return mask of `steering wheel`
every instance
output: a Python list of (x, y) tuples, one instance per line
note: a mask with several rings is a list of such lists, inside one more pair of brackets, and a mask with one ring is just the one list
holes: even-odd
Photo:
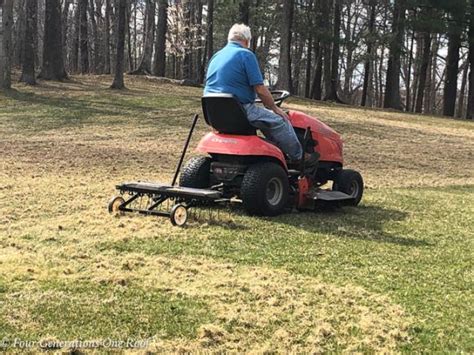
[[(280, 107), (284, 100), (290, 97), (290, 93), (288, 91), (282, 90), (272, 90), (271, 93), (273, 97), (275, 104), (279, 107)], [(255, 103), (262, 103), (262, 101), (261, 99), (257, 99), (256, 98)]]

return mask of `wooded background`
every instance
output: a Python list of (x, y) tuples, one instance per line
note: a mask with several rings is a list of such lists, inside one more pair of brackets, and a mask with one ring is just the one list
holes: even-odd
[(11, 86), (11, 72), (17, 70), (21, 73), (20, 81), (35, 85), (37, 77), (46, 80), (63, 80), (70, 74), (114, 74), (113, 88), (124, 88), (124, 73), (165, 77), (182, 80), (184, 84), (198, 84), (203, 82), (207, 65), (213, 54), (225, 44), (229, 28), (236, 22), (250, 24), (254, 36), (250, 47), (256, 54), (269, 86), (289, 90), (294, 94), (317, 100), (328, 100), (349, 104), (459, 117), (472, 119), (474, 112), (474, 0), (261, 0), (222, 1), (210, 0), (0, 0), (0, 84), (4, 89)]

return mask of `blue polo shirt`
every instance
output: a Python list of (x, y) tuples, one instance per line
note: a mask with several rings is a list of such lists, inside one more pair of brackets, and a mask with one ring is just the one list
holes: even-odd
[(241, 103), (245, 104), (254, 102), (256, 97), (254, 86), (263, 84), (263, 79), (256, 56), (253, 52), (236, 42), (230, 42), (222, 49), (213, 55), (210, 61), (207, 72), (204, 94), (211, 93), (229, 93), (235, 95)]

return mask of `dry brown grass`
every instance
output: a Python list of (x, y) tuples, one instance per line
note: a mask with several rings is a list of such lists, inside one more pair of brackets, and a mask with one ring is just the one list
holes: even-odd
[[(195, 225), (185, 230), (173, 228), (165, 221), (136, 216), (110, 217), (105, 208), (117, 182), (136, 179), (168, 181), (171, 177), (192, 113), (199, 110), (200, 89), (158, 85), (136, 78), (128, 78), (129, 91), (114, 94), (107, 89), (108, 78), (81, 77), (75, 82), (63, 84), (48, 83), (34, 89), (19, 86), (19, 92), (7, 98), (0, 96), (0, 129), (0, 248), (0, 278), (18, 289), (8, 295), (0, 308), (9, 324), (33, 335), (41, 325), (31, 320), (28, 305), (43, 297), (60, 298), (62, 293), (45, 294), (38, 285), (51, 279), (69, 283), (86, 281), (102, 285), (134, 285), (176, 296), (182, 295), (205, 302), (215, 315), (215, 322), (201, 325), (195, 338), (155, 339), (149, 350), (168, 351), (193, 351), (318, 352), (334, 350), (390, 352), (409, 341), (407, 329), (413, 318), (388, 297), (367, 291), (351, 282), (342, 285), (263, 266), (254, 267), (202, 257), (155, 255), (148, 253), (121, 253), (114, 250), (105, 250), (100, 246), (134, 240), (150, 243), (155, 241), (205, 242), (215, 232), (211, 227)], [(316, 115), (342, 133), (345, 139), (347, 164), (363, 172), (368, 188), (420, 187), (474, 184), (474, 131), (471, 124), (404, 114), (317, 104), (295, 99), (287, 107), (303, 110)], [(193, 145), (207, 129), (201, 121), (194, 138)], [(91, 307), (100, 307), (102, 299), (91, 299)], [(219, 230), (223, 239), (233, 230)], [(60, 125), (54, 120), (71, 115)], [(285, 233), (276, 223), (274, 233)], [(251, 220), (249, 229), (238, 233), (253, 233)]]

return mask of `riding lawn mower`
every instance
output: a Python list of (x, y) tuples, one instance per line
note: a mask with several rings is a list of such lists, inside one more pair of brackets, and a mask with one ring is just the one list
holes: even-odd
[[(189, 208), (227, 203), (240, 203), (249, 215), (276, 216), (288, 210), (295, 209), (299, 211), (314, 210), (321, 204), (351, 205), (356, 206), (361, 200), (364, 188), (362, 176), (356, 171), (343, 168), (343, 142), (339, 134), (318, 119), (297, 111), (289, 111), (288, 116), (305, 152), (319, 154), (319, 161), (316, 167), (306, 168), (304, 159), (299, 163), (290, 162), (282, 151), (274, 144), (259, 134), (249, 122), (244, 109), (238, 100), (232, 94), (209, 94), (202, 97), (202, 107), (205, 121), (214, 130), (202, 138), (196, 150), (204, 155), (191, 158), (179, 174), (195, 127), (199, 116), (195, 116), (171, 185), (148, 182), (127, 182), (116, 186), (121, 194), (112, 198), (108, 206), (109, 212), (136, 212), (144, 214), (169, 217), (173, 225), (182, 226), (187, 222)], [(271, 91), (278, 106), (291, 95), (285, 91)], [(171, 210), (162, 210), (163, 202), (171, 202), (172, 206)], [(135, 202), (146, 196), (148, 202), (137, 207)], [(333, 188), (326, 188), (331, 181)], [(175, 185), (179, 175), (179, 186)]]

